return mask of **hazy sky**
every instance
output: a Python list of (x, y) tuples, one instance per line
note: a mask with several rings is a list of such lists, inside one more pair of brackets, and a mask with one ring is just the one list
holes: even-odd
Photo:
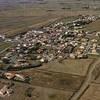
[(95, 3), (100, 5), (100, 0), (4, 0), (0, 0), (0, 5), (4, 5), (3, 6), (8, 4), (9, 5), (13, 5), (13, 6), (17, 4), (20, 4), (20, 1), (23, 5), (23, 2), (27, 2), (27, 4), (32, 4), (33, 3), (34, 4), (36, 2), (45, 2), (45, 1), (49, 4), (51, 4), (55, 5), (60, 2), (61, 4), (61, 2), (64, 3), (71, 3), (76, 4), (81, 3), (86, 4), (90, 4), (90, 5), (94, 3), (93, 1), (97, 1)]

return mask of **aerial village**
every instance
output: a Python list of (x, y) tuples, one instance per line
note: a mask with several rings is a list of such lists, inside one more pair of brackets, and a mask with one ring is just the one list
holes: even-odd
[[(22, 75), (12, 71), (19, 71), (19, 70), (32, 68), (39, 67), (43, 66), (43, 64), (48, 63), (54, 60), (56, 60), (60, 63), (62, 63), (63, 60), (68, 59), (86, 59), (90, 56), (88, 55), (95, 55), (99, 56), (100, 54), (100, 44), (98, 43), (100, 35), (100, 32), (93, 32), (85, 31), (83, 28), (84, 26), (93, 22), (99, 19), (99, 16), (81, 15), (76, 19), (72, 21), (66, 22), (68, 21), (62, 21), (54, 22), (54, 23), (47, 26), (44, 26), (38, 29), (34, 29), (29, 31), (24, 34), (20, 34), (10, 39), (3, 35), (0, 35), (0, 41), (10, 42), (10, 43), (14, 45), (10, 48), (8, 48), (3, 52), (7, 52), (5, 53), (2, 52), (2, 53), (0, 57), (0, 63), (2, 63), (5, 65), (1, 67), (0, 68), (0, 77), (4, 79), (13, 80), (29, 83), (31, 76), (29, 76), (22, 74)], [(13, 96), (13, 92), (12, 88), (13, 84), (6, 84), (8, 85), (4, 85), (0, 90), (0, 97), (10, 96), (12, 94)]]

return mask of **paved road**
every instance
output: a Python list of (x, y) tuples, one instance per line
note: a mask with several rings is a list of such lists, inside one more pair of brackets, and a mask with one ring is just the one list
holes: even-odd
[(86, 79), (81, 87), (78, 92), (75, 93), (70, 100), (79, 100), (80, 96), (83, 94), (86, 89), (90, 84), (93, 79), (93, 77), (92, 73), (96, 67), (97, 64), (100, 63), (100, 57), (95, 63), (94, 61), (93, 67), (92, 65), (87, 75)]

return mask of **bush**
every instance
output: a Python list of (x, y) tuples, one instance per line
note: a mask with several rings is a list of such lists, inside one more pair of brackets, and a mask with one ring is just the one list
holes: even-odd
[(30, 97), (32, 97), (33, 88), (29, 87), (25, 92), (25, 96)]

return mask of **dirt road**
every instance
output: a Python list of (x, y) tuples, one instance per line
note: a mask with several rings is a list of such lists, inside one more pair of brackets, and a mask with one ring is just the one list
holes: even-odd
[(87, 75), (86, 79), (81, 87), (78, 92), (77, 92), (72, 96), (70, 100), (79, 100), (81, 96), (91, 83), (92, 80), (94, 79), (93, 72), (95, 69), (97, 64), (100, 63), (100, 58), (96, 60), (89, 70)]

